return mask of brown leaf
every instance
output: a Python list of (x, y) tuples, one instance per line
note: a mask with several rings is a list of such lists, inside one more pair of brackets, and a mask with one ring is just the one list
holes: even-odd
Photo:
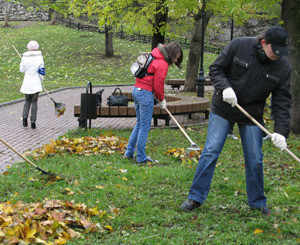
[(92, 224), (92, 221), (84, 219), (81, 219), (80, 222), (85, 229), (87, 229), (92, 226), (93, 222)]
[(52, 219), (59, 222), (65, 222), (65, 214), (63, 212), (53, 211), (51, 214)]

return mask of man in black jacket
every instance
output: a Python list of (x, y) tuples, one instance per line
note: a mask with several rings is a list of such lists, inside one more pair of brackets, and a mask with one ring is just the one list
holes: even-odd
[(263, 124), (263, 113), (266, 100), (272, 92), (274, 121), (274, 132), (271, 137), (274, 144), (283, 151), (287, 147), (286, 140), (289, 133), (289, 124), (290, 118), (289, 111), (291, 100), (290, 89), (291, 67), (285, 56), (289, 53), (287, 43), (288, 35), (285, 29), (279, 26), (272, 26), (260, 37), (253, 37), (237, 38), (231, 41), (210, 67), (209, 75), (215, 89), (211, 104), (211, 109), (205, 146), (200, 157), (188, 198), (180, 207), (186, 211), (191, 211), (203, 204), (207, 197), (216, 163), (224, 145), (230, 124), (234, 122), (238, 124), (244, 155), (246, 174), (246, 184), (248, 203), (251, 209), (260, 209), (264, 215), (269, 215), (270, 211), (267, 206), (267, 198), (264, 193), (263, 163), (262, 142), (264, 132), (234, 106), (238, 103), (259, 122)]

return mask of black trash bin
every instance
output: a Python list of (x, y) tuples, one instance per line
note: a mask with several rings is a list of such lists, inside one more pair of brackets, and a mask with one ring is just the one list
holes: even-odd
[(81, 106), (80, 113), (79, 124), (81, 127), (85, 127), (87, 130), (87, 120), (89, 120), (89, 128), (91, 128), (91, 119), (96, 119), (97, 117), (97, 94), (93, 94), (92, 91), (92, 86), (91, 82), (88, 82), (86, 89), (86, 93), (82, 93), (81, 96)]

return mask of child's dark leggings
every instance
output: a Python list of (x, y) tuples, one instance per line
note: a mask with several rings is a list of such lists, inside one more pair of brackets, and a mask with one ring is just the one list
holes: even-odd
[(23, 113), (22, 117), (24, 118), (28, 118), (29, 111), (31, 105), (31, 115), (30, 119), (32, 123), (34, 123), (36, 122), (37, 114), (38, 105), (37, 104), (39, 93), (38, 91), (37, 93), (33, 94), (25, 94), (25, 103), (23, 109)]

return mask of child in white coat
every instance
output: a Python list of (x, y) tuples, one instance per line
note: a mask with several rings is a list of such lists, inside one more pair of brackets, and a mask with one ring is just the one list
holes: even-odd
[(39, 44), (35, 41), (30, 41), (27, 46), (28, 51), (23, 54), (20, 65), (20, 71), (25, 73), (23, 83), (20, 90), (25, 96), (25, 105), (24, 103), (22, 118), (23, 116), (23, 126), (26, 127), (28, 126), (28, 115), (31, 106), (31, 118), (30, 116), (31, 124), (31, 128), (34, 129), (36, 128), (37, 108), (38, 108), (37, 103), (39, 94), (42, 90), (42, 84), (41, 86), (42, 79), (42, 75), (45, 75), (44, 61), (42, 56), (42, 52), (38, 50)]

